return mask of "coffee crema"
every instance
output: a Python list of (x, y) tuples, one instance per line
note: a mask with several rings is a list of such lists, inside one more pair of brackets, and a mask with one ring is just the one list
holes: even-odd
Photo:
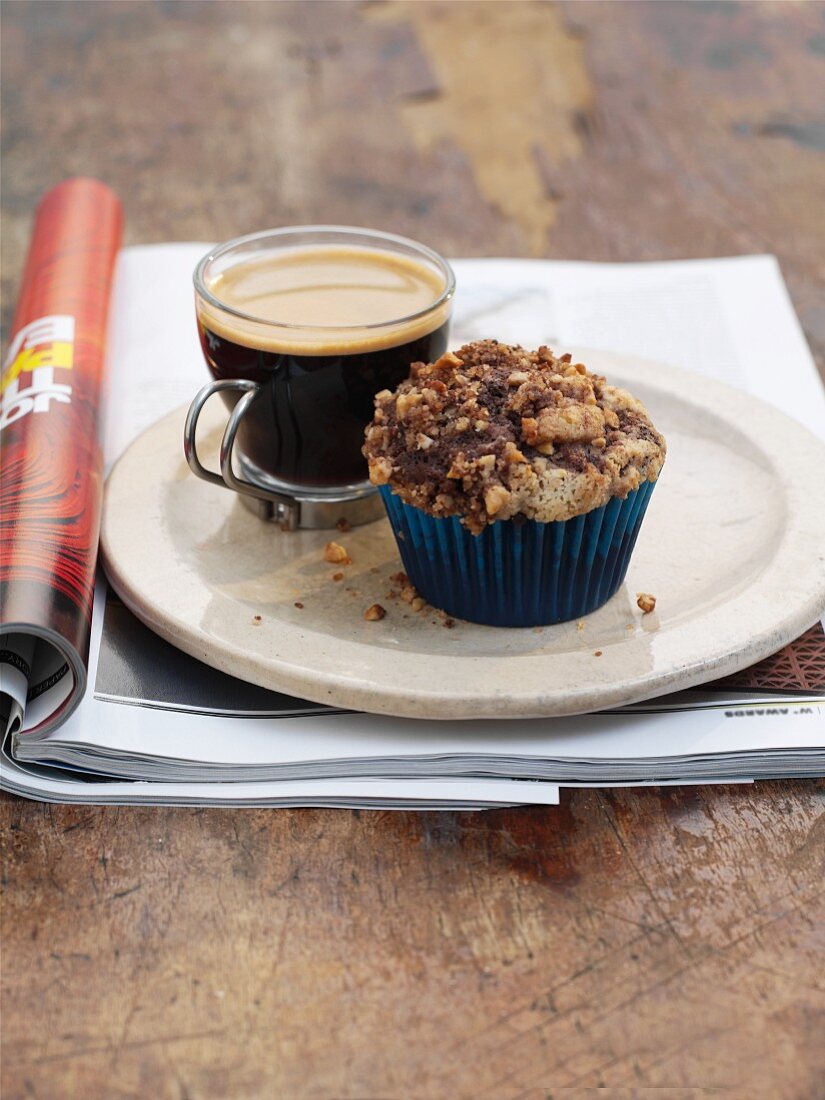
[[(444, 273), (415, 258), (378, 248), (326, 245), (290, 248), (242, 259), (203, 280), (208, 296), (196, 294), (198, 325), (203, 353), (215, 379), (246, 379), (259, 384), (258, 395), (239, 428), (238, 439), (244, 459), (257, 477), (269, 477), (291, 490), (323, 489), (366, 482), (367, 466), (361, 452), (365, 425), (373, 418), (375, 392), (396, 387), (408, 374), (413, 361), (432, 362), (446, 350), (451, 302)], [(232, 408), (239, 397), (226, 393), (226, 404)]]
[(245, 259), (205, 279), (206, 289), (219, 305), (202, 298), (198, 302), (199, 319), (205, 328), (237, 344), (269, 351), (305, 355), (352, 354), (400, 345), (422, 337), (448, 319), (450, 301), (438, 302), (447, 289), (443, 273), (412, 257), (365, 247), (326, 245), (299, 247)]

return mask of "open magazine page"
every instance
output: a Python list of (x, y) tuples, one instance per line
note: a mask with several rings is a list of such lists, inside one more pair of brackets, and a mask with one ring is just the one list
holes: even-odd
[[(43, 739), (19, 739), (14, 754), (23, 767), (37, 762), (152, 782), (212, 782), (215, 800), (231, 783), (326, 776), (504, 776), (591, 783), (688, 781), (822, 773), (825, 706), (825, 637), (819, 624), (793, 646), (744, 674), (616, 713), (536, 722), (431, 723), (332, 712), (218, 674), (155, 637), (112, 596), (96, 605), (89, 693), (76, 716)], [(613, 265), (497, 260), (457, 261), (459, 287), (454, 342), (490, 336), (532, 344), (596, 345), (663, 359), (770, 397), (771, 365), (781, 350), (785, 375), (794, 378), (792, 415), (803, 409), (808, 427), (822, 434), (825, 420), (822, 389), (772, 257), (660, 264)], [(190, 272), (207, 245), (170, 245), (129, 248), (122, 254), (116, 287), (105, 453), (109, 465), (142, 429), (189, 399), (205, 378), (192, 315)], [(163, 322), (147, 335), (145, 316), (163, 317)]]

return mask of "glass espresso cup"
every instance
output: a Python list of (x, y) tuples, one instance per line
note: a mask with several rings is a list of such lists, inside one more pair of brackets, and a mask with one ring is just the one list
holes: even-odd
[[(431, 362), (446, 351), (455, 280), (449, 264), (430, 248), (400, 236), (350, 227), (310, 226), (267, 231), (239, 238), (215, 248), (200, 261), (194, 274), (197, 321), (202, 351), (214, 380), (199, 391), (187, 415), (183, 448), (190, 466), (198, 476), (236, 491), (284, 527), (331, 527), (343, 518), (352, 523), (365, 522), (382, 514), (379, 498), (369, 482), (362, 449), (365, 426), (373, 418), (375, 393), (394, 388), (408, 375), (412, 362)], [(198, 417), (207, 399), (219, 392), (230, 413), (220, 449), (220, 475), (205, 468), (198, 457), (195, 437)]]

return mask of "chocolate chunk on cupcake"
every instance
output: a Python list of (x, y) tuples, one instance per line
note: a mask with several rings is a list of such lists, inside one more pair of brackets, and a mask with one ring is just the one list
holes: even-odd
[[(556, 356), (545, 346), (534, 352), (487, 340), (466, 345), (431, 364), (415, 363), (410, 377), (394, 390), (377, 394), (375, 417), (367, 429), (364, 449), (373, 483), (380, 486), (408, 573), (429, 602), (455, 615), (471, 619), (485, 588), (492, 608), (475, 613), (476, 620), (527, 626), (581, 616), (607, 600), (621, 583), (646, 503), (664, 461), (667, 446), (640, 401), (566, 355)], [(437, 595), (433, 586), (447, 573), (472, 567), (475, 591), (466, 592), (459, 610), (455, 589), (468, 586), (460, 574)], [(571, 556), (589, 563), (587, 582), (571, 565)], [(525, 555), (533, 572), (525, 574)], [(544, 558), (557, 558), (553, 569)]]

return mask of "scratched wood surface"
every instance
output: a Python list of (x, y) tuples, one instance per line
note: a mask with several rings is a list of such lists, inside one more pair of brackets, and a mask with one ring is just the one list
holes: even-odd
[[(549, 1097), (600, 1086), (628, 1098), (654, 1087), (683, 1098), (711, 1092), (805, 1100), (825, 1096), (823, 954), (824, 786), (786, 781), (749, 787), (563, 793), (562, 807), (474, 814), (422, 814), (60, 808), (3, 798), (2, 1096), (16, 1097), (358, 1097)], [(449, 254), (529, 255), (612, 260), (776, 252), (820, 367), (825, 357), (823, 180), (825, 9), (822, 4), (244, 3), (8, 3), (3, 4), (3, 314), (8, 323), (37, 196), (68, 173), (93, 173), (110, 182), (126, 201), (128, 242), (223, 238), (269, 225), (319, 221), (372, 225), (417, 236)]]

